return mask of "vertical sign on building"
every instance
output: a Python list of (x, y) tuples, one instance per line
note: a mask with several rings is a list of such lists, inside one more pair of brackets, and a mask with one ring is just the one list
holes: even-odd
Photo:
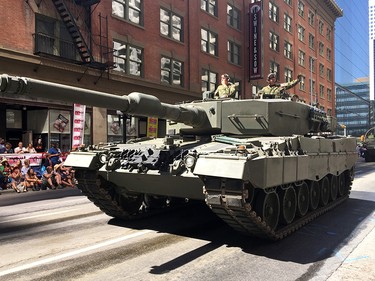
[(76, 148), (83, 144), (84, 138), (85, 115), (85, 110), (86, 106), (84, 105), (78, 104), (74, 104), (73, 124), (72, 143), (72, 148)]
[(158, 127), (158, 118), (150, 117), (148, 117), (147, 128), (147, 137), (157, 137)]
[(261, 42), (262, 20), (262, 12), (261, 8), (262, 2), (255, 2), (250, 4), (249, 5), (250, 16), (249, 31), (249, 40), (250, 38), (249, 46), (250, 44), (249, 53), (250, 62), (249, 77), (250, 80), (254, 79), (258, 79), (262, 78), (262, 47)]

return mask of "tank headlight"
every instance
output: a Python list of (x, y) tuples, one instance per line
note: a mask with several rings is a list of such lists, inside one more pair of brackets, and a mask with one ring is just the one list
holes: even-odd
[(195, 165), (195, 161), (196, 161), (195, 157), (191, 156), (186, 156), (184, 160), (184, 163), (187, 168), (191, 168)]
[(99, 161), (103, 164), (105, 164), (107, 161), (107, 154), (103, 153), (99, 155)]

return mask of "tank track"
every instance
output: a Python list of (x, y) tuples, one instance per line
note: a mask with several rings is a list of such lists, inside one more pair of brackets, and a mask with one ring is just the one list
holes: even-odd
[(334, 208), (345, 201), (349, 196), (352, 183), (352, 179), (347, 178), (346, 186), (348, 193), (330, 202), (325, 206), (309, 212), (302, 217), (297, 218), (289, 224), (281, 227), (274, 230), (270, 228), (254, 210), (253, 206), (245, 201), (244, 190), (233, 191), (233, 189), (227, 191), (224, 185), (217, 189), (205, 189), (206, 198), (206, 202), (215, 214), (235, 230), (246, 235), (262, 238), (267, 238), (271, 240), (279, 240), (289, 235), (302, 227), (306, 224), (323, 214)]
[[(182, 204), (180, 200), (178, 204), (174, 200), (168, 206), (158, 203), (154, 207), (154, 203), (151, 208), (148, 207), (145, 198), (142, 193), (141, 201), (138, 200), (136, 195), (129, 196), (130, 200), (124, 202), (124, 197), (117, 192), (111, 183), (99, 178), (95, 170), (76, 170), (76, 178), (78, 182), (77, 186), (87, 198), (95, 204), (103, 212), (112, 217), (124, 220), (132, 220), (144, 218), (154, 215), (160, 214), (177, 208), (185, 205), (186, 201)], [(129, 208), (133, 203), (134, 205)]]
[(132, 215), (127, 212), (123, 209), (115, 198), (111, 195), (110, 191), (106, 189), (101, 186), (100, 180), (97, 176), (96, 171), (90, 170), (77, 170), (75, 175), (78, 182), (78, 187), (87, 198), (91, 201), (105, 213), (110, 216), (123, 219), (131, 219)]

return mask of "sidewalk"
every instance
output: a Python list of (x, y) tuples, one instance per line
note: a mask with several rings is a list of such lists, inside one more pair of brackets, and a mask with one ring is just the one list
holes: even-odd
[(362, 234), (359, 235), (358, 240), (360, 241), (355, 241), (357, 245), (346, 257), (339, 252), (345, 252), (345, 246), (343, 247), (343, 251), (338, 252), (336, 255), (337, 258), (341, 258), (342, 260), (341, 264), (335, 271), (326, 281), (341, 281), (345, 280), (349, 281), (354, 281), (358, 280), (365, 281), (375, 281), (375, 212), (367, 220), (366, 224), (367, 224)]

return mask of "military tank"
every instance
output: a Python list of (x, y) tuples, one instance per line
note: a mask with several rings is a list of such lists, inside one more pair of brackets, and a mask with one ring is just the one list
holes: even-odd
[(1, 75), (0, 92), (4, 95), (27, 95), (114, 109), (133, 116), (150, 116), (168, 120), (168, 133), (164, 138), (146, 139), (135, 139), (126, 143), (95, 145), (70, 153), (64, 164), (74, 167), (79, 187), (86, 196), (104, 212), (110, 216), (122, 219), (135, 219), (154, 210), (164, 209), (176, 202), (187, 199), (205, 201), (212, 211), (235, 230), (248, 235), (275, 240), (281, 239), (341, 203), (348, 198), (354, 175), (354, 166), (357, 159), (355, 138), (333, 135), (337, 125), (334, 118), (328, 117), (321, 110), (303, 103), (282, 99), (216, 100), (207, 98), (197, 101), (173, 105), (160, 102), (156, 97), (139, 93), (132, 93), (127, 96), (119, 96), (32, 79), (5, 75)]

